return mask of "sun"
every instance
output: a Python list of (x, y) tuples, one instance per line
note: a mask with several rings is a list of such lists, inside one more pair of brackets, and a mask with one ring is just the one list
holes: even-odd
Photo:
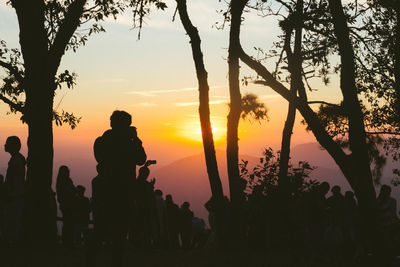
[[(188, 121), (183, 123), (182, 127), (179, 131), (179, 136), (183, 137), (191, 141), (198, 142), (202, 142), (202, 134), (201, 130), (200, 121), (196, 121), (195, 120), (191, 121)], [(219, 142), (225, 140), (226, 136), (226, 133), (224, 128), (222, 122), (218, 121), (212, 121), (212, 127), (213, 137), (215, 142)]]

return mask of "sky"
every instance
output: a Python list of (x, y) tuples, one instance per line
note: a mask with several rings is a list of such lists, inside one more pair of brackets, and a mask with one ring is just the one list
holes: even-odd
[[(137, 129), (149, 158), (157, 160), (160, 167), (181, 158), (202, 152), (201, 136), (198, 112), (198, 100), (197, 81), (188, 37), (185, 33), (178, 16), (172, 21), (175, 8), (175, 1), (167, 0), (168, 8), (164, 11), (155, 11), (147, 18), (139, 41), (137, 30), (132, 28), (131, 17), (128, 13), (120, 17), (115, 21), (110, 19), (102, 23), (107, 32), (91, 36), (85, 46), (79, 48), (76, 53), (68, 50), (62, 60), (60, 71), (67, 69), (78, 74), (77, 84), (73, 90), (66, 89), (58, 90), (54, 102), (58, 111), (65, 110), (83, 118), (77, 128), (72, 130), (66, 126), (54, 128), (55, 170), (58, 164), (69, 164), (73, 175), (73, 165), (83, 159), (94, 163), (92, 146), (95, 139), (109, 128), (109, 117), (114, 110), (118, 109), (128, 111), (133, 117), (133, 124)], [(198, 27), (202, 42), (205, 65), (209, 75), (211, 114), (214, 135), (217, 149), (226, 149), (226, 119), (229, 99), (227, 54), (228, 42), (228, 23), (224, 29), (219, 30), (214, 27), (216, 22), (221, 23), (223, 19), (219, 11), (226, 9), (226, 3), (214, 0), (190, 0), (188, 4), (188, 12), (194, 25)], [(251, 84), (241, 88), (242, 94), (249, 92), (257, 94), (261, 100), (269, 109), (269, 121), (257, 122), (241, 121), (239, 129), (240, 154), (259, 156), (264, 147), (279, 148), (283, 126), (287, 110), (287, 102), (269, 88)], [(256, 55), (254, 48), (260, 47), (266, 50), (270, 49), (280, 33), (277, 19), (261, 17), (251, 13), (246, 13), (241, 36), (243, 48), (250, 54)], [(8, 114), (8, 107), (0, 102), (0, 144), (4, 144), (7, 136), (16, 135), (21, 137), (23, 144), (23, 152), (26, 156), (27, 126), (21, 123), (18, 115)], [(9, 47), (19, 48), (18, 37), (18, 25), (14, 10), (0, 0), (0, 38), (6, 41)], [(319, 81), (314, 81), (317, 91), (310, 93), (310, 99), (337, 102), (340, 96), (336, 77), (332, 77), (332, 83), (323, 87)], [(315, 138), (300, 123), (301, 119), (298, 115), (292, 141), (293, 145), (314, 142)], [(255, 74), (241, 63), (241, 77)], [(272, 59), (265, 65), (271, 69), (275, 65)], [(0, 148), (0, 159), (8, 157)], [(5, 168), (6, 161), (2, 160), (0, 166)]]

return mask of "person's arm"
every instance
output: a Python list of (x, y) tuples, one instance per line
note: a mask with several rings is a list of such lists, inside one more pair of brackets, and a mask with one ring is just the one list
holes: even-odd
[(136, 165), (142, 166), (141, 165), (145, 164), (146, 160), (147, 160), (147, 156), (143, 147), (142, 144), (141, 140), (138, 137), (137, 139), (138, 141), (136, 147), (136, 152), (137, 158)]
[(146, 160), (147, 160), (147, 156), (144, 149), (142, 145), (142, 141), (138, 138), (137, 133), (137, 131), (135, 127), (130, 127), (132, 140), (131, 146), (132, 144), (132, 150), (131, 150), (135, 160), (135, 164), (140, 166), (144, 164), (145, 164)]

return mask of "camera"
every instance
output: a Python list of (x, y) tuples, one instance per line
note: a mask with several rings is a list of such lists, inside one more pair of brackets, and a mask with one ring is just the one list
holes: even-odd
[(148, 161), (144, 164), (147, 166), (152, 165), (157, 163), (156, 160), (146, 160)]

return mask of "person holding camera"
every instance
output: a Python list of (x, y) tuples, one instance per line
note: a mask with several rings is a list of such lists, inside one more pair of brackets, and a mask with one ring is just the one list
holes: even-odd
[[(97, 138), (94, 144), (94, 152), (95, 158), (98, 164), (97, 168), (98, 172), (96, 179), (101, 182), (94, 183), (101, 186), (93, 186), (92, 190), (94, 205), (96, 208), (95, 212), (103, 214), (102, 219), (107, 221), (98, 222), (94, 221), (94, 243), (102, 239), (106, 236), (111, 241), (113, 250), (112, 254), (113, 266), (121, 266), (123, 246), (128, 230), (132, 207), (134, 204), (134, 185), (136, 177), (136, 166), (145, 164), (147, 157), (142, 145), (142, 141), (138, 138), (136, 128), (131, 126), (132, 118), (130, 114), (124, 111), (115, 110), (110, 118), (110, 123), (111, 129), (104, 132), (102, 136)], [(97, 231), (96, 225), (101, 225), (101, 231)], [(95, 195), (102, 196), (102, 199), (96, 199)]]

